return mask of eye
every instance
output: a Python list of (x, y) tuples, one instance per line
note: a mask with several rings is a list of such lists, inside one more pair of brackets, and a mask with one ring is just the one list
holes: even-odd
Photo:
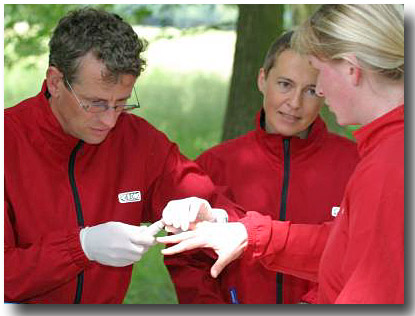
[(311, 96), (313, 97), (317, 96), (316, 91), (316, 89), (314, 88), (309, 88), (306, 90), (306, 94)]
[(289, 82), (284, 80), (281, 80), (277, 82), (278, 88), (281, 90), (279, 91), (285, 92), (289, 91), (292, 86), (293, 85)]
[(91, 105), (96, 106), (103, 106), (104, 104), (104, 106), (108, 103), (102, 100), (91, 100), (90, 103)]

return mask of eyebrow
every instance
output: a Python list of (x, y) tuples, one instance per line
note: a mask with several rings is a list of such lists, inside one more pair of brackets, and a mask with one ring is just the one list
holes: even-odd
[[(296, 83), (295, 81), (289, 78), (283, 76), (279, 76), (278, 78), (277, 76), (277, 80), (281, 80), (282, 79), (287, 81), (291, 83)], [(315, 89), (316, 85), (317, 84), (308, 84), (304, 86), (307, 87), (314, 87)]]
[[(108, 100), (98, 97), (89, 97), (83, 96), (81, 95), (82, 98), (88, 101), (95, 102), (99, 102), (103, 101), (104, 102), (108, 102)], [(130, 94), (126, 97), (117, 99), (116, 101), (122, 101), (127, 100), (131, 98), (132, 94)]]
[(281, 79), (292, 82), (293, 83), (295, 82), (291, 79), (283, 76), (280, 76), (276, 78), (279, 80), (281, 80)]

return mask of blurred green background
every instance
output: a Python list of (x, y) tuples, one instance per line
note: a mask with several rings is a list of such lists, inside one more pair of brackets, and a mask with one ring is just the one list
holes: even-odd
[[(201, 152), (221, 142), (230, 86), (237, 35), (235, 27), (238, 16), (238, 5), (98, 5), (120, 14), (133, 24), (138, 35), (148, 40), (149, 45), (145, 55), (148, 67), (137, 81), (136, 87), (141, 107), (134, 113), (144, 118), (156, 127), (167, 134), (170, 139), (178, 144), (182, 152), (190, 158), (196, 158)], [(38, 93), (45, 75), (48, 61), (47, 46), (49, 34), (61, 15), (79, 5), (10, 5), (5, 5), (5, 38), (4, 101), (5, 108), (12, 106), (22, 100)], [(160, 250), (162, 246), (158, 245), (152, 248), (134, 267), (131, 283), (124, 304), (173, 304), (178, 302), (172, 282), (164, 265)], [(309, 11), (303, 12), (304, 7), (291, 7), (287, 5), (284, 16), (286, 26), (293, 26), (294, 13), (308, 15)], [(327, 122), (334, 120), (325, 107), (322, 112)], [(337, 131), (351, 138), (351, 127)]]

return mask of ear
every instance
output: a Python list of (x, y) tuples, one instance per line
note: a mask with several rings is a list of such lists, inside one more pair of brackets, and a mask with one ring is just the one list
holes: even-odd
[(49, 66), (46, 73), (46, 81), (49, 93), (50, 93), (52, 97), (58, 97), (60, 92), (61, 87), (60, 84), (63, 78), (63, 74), (55, 67), (53, 66)]
[(360, 67), (356, 66), (350, 66), (349, 71), (349, 75), (350, 75), (352, 80), (352, 84), (355, 86), (357, 86), (359, 85), (361, 81), (361, 77), (362, 71)]
[(264, 94), (266, 82), (266, 76), (264, 68), (260, 68), (257, 79), (257, 84), (259, 91), (263, 94)]
[(347, 57), (348, 66), (347, 64), (348, 69), (347, 70), (349, 75), (351, 79), (351, 81), (354, 86), (358, 86), (360, 83), (361, 82), (362, 70), (356, 57), (354, 56), (356, 55), (351, 55)]

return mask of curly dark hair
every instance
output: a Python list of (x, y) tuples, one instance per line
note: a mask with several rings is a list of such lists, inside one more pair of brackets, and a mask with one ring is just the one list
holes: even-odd
[(49, 43), (50, 52), (49, 57), (49, 65), (57, 67), (64, 75), (70, 83), (76, 80), (77, 71), (81, 58), (91, 51), (97, 59), (103, 62), (107, 70), (105, 77), (110, 80), (116, 81), (121, 74), (130, 74), (138, 77), (145, 66), (145, 61), (139, 55), (146, 49), (147, 43), (145, 40), (139, 38), (131, 26), (120, 17), (118, 15), (88, 7), (70, 12), (60, 20), (54, 31)]

